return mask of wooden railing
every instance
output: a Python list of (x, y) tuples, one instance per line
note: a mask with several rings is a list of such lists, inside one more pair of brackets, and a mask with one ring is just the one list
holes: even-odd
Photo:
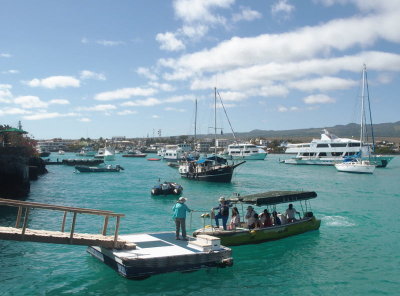
[[(72, 222), (69, 235), (69, 243), (73, 244), (75, 228), (77, 221), (77, 214), (85, 214), (103, 216), (104, 220), (101, 235), (105, 237), (107, 233), (107, 229), (110, 217), (116, 219), (114, 234), (113, 247), (117, 247), (118, 238), (118, 234), (120, 223), (120, 218), (125, 216), (124, 214), (120, 214), (109, 211), (92, 209), (71, 207), (54, 205), (41, 203), (22, 201), (13, 200), (0, 198), (0, 206), (6, 206), (17, 207), (18, 211), (15, 226), (16, 229), (21, 229), (20, 235), (21, 235), (22, 240), (25, 235), (28, 228), (28, 220), (31, 209), (41, 209), (59, 211), (64, 212), (61, 224), (61, 232), (64, 233), (65, 231), (65, 226), (68, 213), (72, 213), (73, 215)], [(21, 226), (21, 220), (23, 220), (22, 229)]]

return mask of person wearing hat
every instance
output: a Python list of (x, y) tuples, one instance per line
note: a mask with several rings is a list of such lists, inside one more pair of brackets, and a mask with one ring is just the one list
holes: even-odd
[(186, 212), (191, 212), (191, 210), (189, 209), (185, 203), (187, 199), (184, 197), (180, 197), (176, 204), (174, 205), (172, 209), (174, 213), (173, 214), (173, 219), (175, 220), (176, 228), (176, 239), (179, 240), (179, 235), (181, 229), (182, 235), (182, 239), (184, 240), (188, 240), (186, 236)]
[(246, 215), (245, 216), (246, 220), (247, 219), (248, 228), (251, 229), (255, 228), (256, 224), (255, 226), (258, 217), (258, 215), (256, 219), (256, 212), (255, 212), (253, 207), (252, 206), (248, 206)]
[(213, 208), (212, 211), (217, 210), (218, 210), (218, 214), (216, 216), (215, 214), (215, 219), (216, 227), (219, 228), (219, 219), (222, 219), (223, 229), (226, 230), (227, 230), (227, 223), (229, 216), (229, 209), (230, 205), (225, 199), (222, 195), (219, 199), (219, 204), (218, 206)]

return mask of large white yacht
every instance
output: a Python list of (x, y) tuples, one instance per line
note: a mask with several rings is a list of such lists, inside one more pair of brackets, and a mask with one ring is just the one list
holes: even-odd
[(340, 138), (324, 129), (324, 133), (321, 135), (321, 139), (313, 139), (310, 143), (288, 144), (285, 154), (296, 154), (295, 157), (284, 160), (283, 162), (287, 164), (321, 165), (333, 165), (336, 163), (343, 162), (343, 158), (356, 155), (362, 150), (362, 154), (365, 159), (369, 159), (372, 163), (379, 167), (386, 167), (389, 162), (394, 158), (390, 156), (371, 155), (372, 145), (365, 143), (361, 146), (359, 140), (357, 140), (346, 138)]
[(163, 160), (165, 160), (171, 162), (176, 162), (185, 159), (189, 157), (194, 157), (194, 153), (191, 151), (193, 150), (191, 145), (190, 144), (182, 143), (184, 144), (171, 145), (167, 145), (166, 144), (165, 149), (162, 153)]
[(94, 156), (95, 158), (104, 159), (104, 161), (114, 161), (115, 159), (115, 152), (114, 148), (110, 147), (105, 147), (103, 148), (99, 148), (99, 149), (96, 155)]
[(248, 143), (236, 143), (228, 146), (227, 154), (227, 158), (230, 158), (235, 160), (239, 159), (248, 160), (263, 160), (266, 158), (267, 154), (263, 149), (258, 147), (255, 145)]

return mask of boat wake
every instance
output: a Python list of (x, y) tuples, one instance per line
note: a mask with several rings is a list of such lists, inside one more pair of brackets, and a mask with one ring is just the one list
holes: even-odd
[(341, 216), (326, 216), (322, 218), (323, 223), (327, 226), (338, 227), (351, 227), (356, 225), (355, 223), (351, 222), (351, 220), (349, 218)]

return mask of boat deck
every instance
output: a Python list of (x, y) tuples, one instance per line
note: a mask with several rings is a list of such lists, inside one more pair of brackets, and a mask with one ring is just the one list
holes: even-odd
[(220, 239), (209, 236), (200, 236), (197, 238), (189, 237), (189, 241), (179, 240), (175, 240), (175, 232), (163, 232), (160, 233), (121, 235), (120, 238), (128, 243), (136, 245), (136, 248), (131, 250), (124, 250), (108, 249), (94, 246), (87, 249), (89, 253), (114, 269), (123, 276), (128, 278), (139, 279), (145, 278), (155, 274), (178, 271), (182, 272), (198, 270), (205, 267), (222, 267), (232, 265), (231, 250), (220, 245)]

